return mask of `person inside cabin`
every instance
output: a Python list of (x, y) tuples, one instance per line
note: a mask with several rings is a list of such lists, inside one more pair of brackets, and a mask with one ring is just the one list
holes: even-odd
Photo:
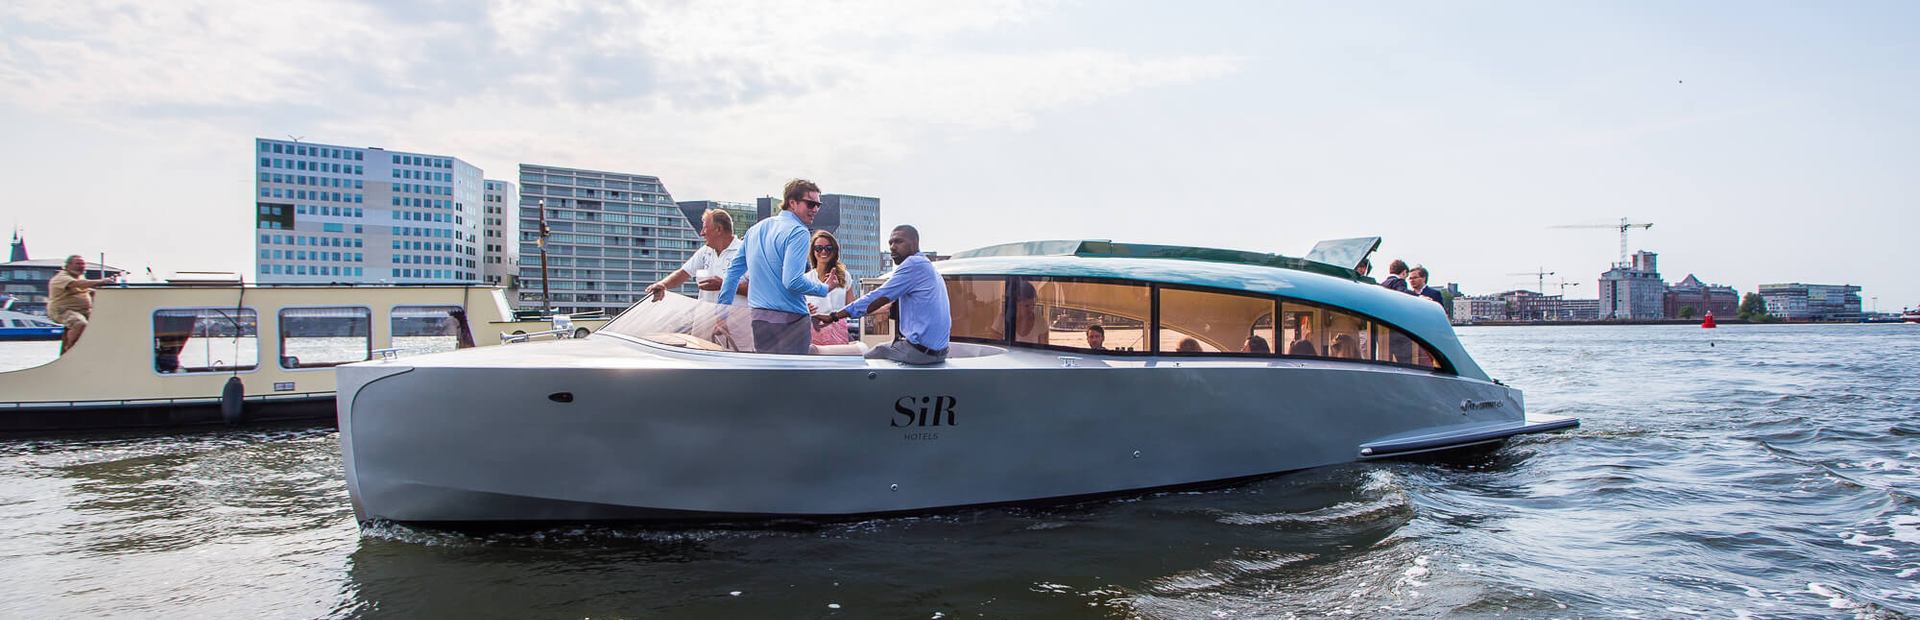
[(876, 346), (864, 355), (870, 359), (888, 359), (908, 364), (923, 365), (941, 363), (947, 358), (952, 324), (952, 316), (946, 286), (929, 260), (920, 253), (920, 238), (916, 228), (908, 225), (894, 227), (889, 238), (889, 252), (897, 266), (884, 284), (835, 311), (814, 316), (814, 324), (821, 325), (849, 318), (857, 318), (888, 303), (892, 303), (899, 328), (896, 340)]
[(1312, 322), (1309, 314), (1296, 315), (1297, 326), (1294, 331), (1296, 338), (1288, 346), (1285, 354), (1295, 356), (1318, 356), (1318, 350), (1312, 340)]
[(1427, 286), (1429, 271), (1423, 266), (1416, 266), (1407, 271), (1405, 292), (1428, 299), (1444, 306), (1445, 302), (1442, 294), (1436, 289)]
[(1381, 281), (1380, 285), (1391, 290), (1406, 292), (1405, 275), (1409, 268), (1403, 260), (1396, 259), (1389, 263), (1389, 275)]
[[(809, 236), (808, 230), (821, 206), (819, 186), (805, 179), (792, 179), (784, 188), (781, 212), (754, 224), (740, 242), (741, 248), (728, 265), (719, 291), (733, 290), (744, 277), (754, 284), (747, 294), (755, 350), (762, 353), (805, 354), (809, 352), (812, 330), (808, 318), (805, 296), (824, 296), (834, 287), (848, 286), (834, 273), (825, 284), (806, 279)], [(721, 296), (717, 302), (726, 305), (734, 304), (735, 297)]]
[(1176, 352), (1187, 353), (1202, 353), (1204, 351), (1200, 343), (1195, 338), (1187, 337), (1182, 339), (1177, 343)]
[(1362, 357), (1360, 353), (1361, 349), (1358, 341), (1354, 335), (1349, 333), (1342, 333), (1335, 336), (1329, 344), (1329, 356), (1337, 358), (1358, 359)]
[[(709, 209), (702, 214), (702, 227), (699, 233), (705, 242), (681, 267), (661, 280), (648, 286), (645, 291), (655, 301), (662, 299), (667, 289), (677, 287), (690, 278), (694, 278), (700, 302), (717, 303), (722, 284), (722, 274), (738, 252), (741, 246), (733, 234), (734, 228), (731, 215), (722, 209)], [(736, 304), (747, 303), (748, 280), (742, 279), (733, 300)]]
[(1089, 349), (1096, 351), (1103, 351), (1107, 349), (1104, 345), (1105, 335), (1105, 330), (1103, 326), (1099, 324), (1091, 324), (1086, 329), (1085, 334)]
[(1363, 258), (1355, 268), (1354, 271), (1360, 277), (1368, 277), (1371, 269), (1371, 263), (1369, 258)]
[(1014, 288), (1016, 342), (1046, 345), (1050, 343), (1050, 327), (1042, 315), (1035, 286), (1030, 282), (1020, 279)]
[(118, 275), (111, 275), (96, 279), (85, 279), (86, 260), (78, 254), (68, 256), (63, 268), (50, 279), (48, 286), (48, 317), (65, 326), (60, 351), (62, 355), (75, 346), (88, 326), (93, 305), (94, 289), (99, 286), (118, 283)]
[(1267, 354), (1271, 352), (1270, 346), (1266, 339), (1256, 334), (1253, 334), (1248, 337), (1243, 346), (1242, 352), (1257, 354)]
[[(840, 258), (840, 248), (834, 235), (827, 230), (817, 230), (812, 233), (810, 244), (809, 269), (805, 276), (809, 281), (823, 284), (830, 280), (846, 283), (851, 281), (849, 274)], [(810, 296), (806, 298), (809, 311), (815, 314), (840, 310), (851, 300), (851, 287), (844, 284), (830, 289), (825, 296)], [(850, 342), (849, 326), (845, 320), (814, 327), (811, 342), (815, 345), (829, 345), (846, 344)]]

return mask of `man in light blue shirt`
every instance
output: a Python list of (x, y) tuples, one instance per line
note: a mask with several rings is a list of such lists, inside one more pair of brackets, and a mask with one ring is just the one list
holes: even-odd
[[(755, 351), (766, 353), (807, 354), (811, 339), (811, 330), (805, 296), (826, 296), (830, 289), (848, 285), (832, 273), (823, 285), (806, 279), (810, 233), (808, 229), (821, 205), (818, 186), (810, 181), (795, 178), (784, 188), (781, 212), (751, 226), (728, 267), (719, 291), (733, 291), (744, 274), (753, 284), (748, 292)], [(732, 304), (732, 297), (722, 296), (718, 303)]]
[(942, 362), (946, 358), (951, 331), (951, 312), (945, 284), (929, 260), (920, 254), (918, 230), (906, 224), (893, 229), (889, 241), (889, 251), (897, 266), (886, 283), (877, 289), (849, 303), (841, 310), (814, 317), (816, 323), (822, 325), (848, 317), (857, 318), (893, 300), (898, 319), (900, 340), (877, 346), (865, 355), (871, 359), (889, 359), (909, 364), (924, 365)]

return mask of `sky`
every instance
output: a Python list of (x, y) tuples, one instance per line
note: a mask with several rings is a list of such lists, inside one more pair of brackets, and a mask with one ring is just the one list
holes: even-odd
[(1668, 282), (1690, 275), (1750, 292), (1763, 282), (1856, 283), (1869, 310), (1920, 306), (1920, 279), (1903, 274), (1920, 222), (1920, 2), (1070, 2), (1030, 1), (618, 2), (558, 0), (475, 2), (333, 2), (9, 0), (0, 9), (0, 223), (20, 229), (37, 258), (78, 253), (137, 271), (252, 270), (252, 139), (262, 137), (451, 155), (512, 181), (521, 162), (657, 175), (676, 200), (752, 200), (802, 176), (827, 191), (881, 197), (883, 226), (917, 225), (926, 249), (947, 252), (1017, 240), (1076, 238), (1208, 246), (1302, 255), (1319, 239), (1382, 236), (1377, 263), (1400, 257), (1473, 294), (1534, 287), (1544, 270), (1548, 292), (1591, 299), (1600, 273), (1619, 257), (1617, 231), (1555, 227), (1651, 221), (1631, 234), (1632, 248), (1656, 252)]

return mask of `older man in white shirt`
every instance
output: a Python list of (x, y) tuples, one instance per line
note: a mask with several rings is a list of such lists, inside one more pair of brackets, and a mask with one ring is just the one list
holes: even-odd
[[(699, 290), (698, 299), (703, 302), (717, 303), (725, 269), (741, 246), (733, 235), (733, 225), (730, 214), (721, 209), (709, 209), (702, 214), (702, 227), (700, 234), (706, 243), (679, 269), (646, 288), (646, 293), (658, 301), (667, 289), (678, 287), (688, 279), (693, 277)], [(735, 303), (745, 303), (749, 283), (743, 280), (737, 287)]]

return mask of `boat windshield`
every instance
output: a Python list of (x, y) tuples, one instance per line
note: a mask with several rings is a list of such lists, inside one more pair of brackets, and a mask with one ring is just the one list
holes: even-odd
[[(675, 293), (667, 293), (658, 301), (643, 298), (601, 329), (599, 333), (612, 333), (669, 346), (708, 351), (755, 352), (752, 310), (744, 305), (725, 305), (702, 301)], [(817, 355), (860, 355), (862, 351), (859, 344), (810, 344), (806, 353)], [(802, 325), (799, 329), (810, 329), (810, 325)]]

